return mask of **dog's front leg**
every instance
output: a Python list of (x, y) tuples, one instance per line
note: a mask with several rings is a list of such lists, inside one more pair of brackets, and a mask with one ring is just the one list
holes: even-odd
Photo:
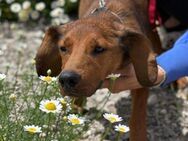
[(132, 97), (132, 110), (130, 124), (130, 141), (146, 141), (147, 139), (146, 122), (147, 111), (147, 107), (148, 89), (146, 88), (143, 88), (134, 90), (131, 91)]

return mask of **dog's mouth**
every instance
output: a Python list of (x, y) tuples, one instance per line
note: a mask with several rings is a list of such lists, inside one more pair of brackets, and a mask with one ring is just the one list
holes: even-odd
[[(103, 85), (106, 80), (108, 80), (111, 84), (109, 85), (112, 87), (111, 85), (112, 83), (113, 86), (112, 80), (111, 82), (109, 78), (105, 78), (104, 80), (100, 80), (96, 86), (96, 87), (91, 88), (91, 87), (88, 86), (88, 89), (82, 89), (82, 87), (80, 84), (78, 89), (78, 87), (76, 88), (74, 88), (70, 89), (72, 88), (67, 89), (62, 87), (63, 86), (60, 86), (61, 92), (62, 95), (64, 96), (79, 97), (89, 97), (93, 95), (98, 89), (103, 88), (101, 87), (105, 85)], [(121, 78), (125, 78), (128, 76), (125, 74), (121, 74), (119, 78), (117, 79)], [(85, 84), (84, 87), (86, 88)]]
[(86, 90), (72, 89), (68, 89), (64, 88), (61, 86), (60, 85), (61, 93), (63, 96), (80, 97), (89, 97), (93, 95), (98, 89), (100, 89), (103, 84), (104, 81), (100, 80), (102, 81), (99, 81), (98, 86), (97, 84), (96, 88), (93, 89), (95, 90), (90, 90), (84, 89)]

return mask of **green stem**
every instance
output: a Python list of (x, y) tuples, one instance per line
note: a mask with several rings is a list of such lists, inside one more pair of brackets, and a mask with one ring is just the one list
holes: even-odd
[(46, 135), (45, 139), (47, 140), (50, 132), (50, 128), (51, 118), (51, 113), (49, 113), (48, 120), (48, 125), (47, 123), (48, 126)]
[[(8, 124), (6, 124), (7, 126), (4, 132), (4, 135), (7, 135), (5, 137), (8, 141), (10, 138), (9, 132), (10, 133), (9, 131), (11, 123), (10, 122), (10, 118), (8, 114), (9, 112), (10, 114), (10, 110), (9, 107), (12, 107), (8, 105), (7, 102), (7, 90), (5, 86), (5, 85), (2, 84), (2, 92), (4, 104), (5, 105), (3, 109), (3, 115), (4, 115), (8, 116), (5, 118), (4, 116), (5, 122), (6, 123)], [(6, 120), (7, 118), (7, 122)]]
[(61, 118), (63, 115), (62, 111), (58, 116), (56, 121), (55, 124), (55, 128), (56, 126), (55, 132), (54, 130), (52, 136), (55, 137), (57, 132), (58, 132), (57, 129), (58, 129), (58, 125), (61, 125), (59, 124), (61, 119)]
[(42, 92), (41, 97), (39, 100), (40, 101), (42, 101), (45, 96), (46, 90), (47, 92), (48, 84), (46, 82), (45, 87), (43, 93), (42, 90), (40, 91)]
[(71, 104), (72, 109), (74, 106), (75, 100), (77, 99), (73, 98), (72, 97)]
[(18, 116), (17, 118), (18, 114), (17, 116), (16, 106), (16, 102), (14, 100), (13, 102), (14, 113), (15, 115), (16, 123), (18, 123)]
[(111, 92), (111, 91), (113, 88), (115, 81), (115, 80), (110, 79), (110, 88), (108, 92), (108, 94), (104, 99), (103, 101), (105, 101), (101, 107), (99, 111), (96, 116), (96, 120), (97, 118), (98, 120), (101, 115), (102, 111), (109, 100), (110, 97), (112, 93)]
[(119, 132), (117, 136), (117, 137), (116, 141), (120, 141), (122, 135), (123, 134)]
[(107, 126), (107, 128), (102, 136), (100, 141), (103, 141), (109, 132), (112, 127), (112, 123), (111, 122), (108, 128)]
[(18, 57), (18, 60), (16, 64), (17, 65), (17, 69), (14, 76), (15, 76), (15, 81), (13, 85), (13, 94), (15, 92), (17, 83), (18, 83), (18, 76), (21, 64), (20, 63), (21, 59), (22, 58)]

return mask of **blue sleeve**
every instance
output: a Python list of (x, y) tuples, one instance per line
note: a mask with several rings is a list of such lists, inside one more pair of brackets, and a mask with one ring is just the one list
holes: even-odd
[(188, 76), (188, 30), (184, 35), (179, 38), (174, 45), (175, 46), (171, 49), (165, 52), (161, 55), (157, 57), (157, 61), (158, 65), (162, 67), (165, 70), (166, 74), (166, 79), (162, 85), (163, 86), (164, 86), (176, 80), (181, 77), (186, 76)]

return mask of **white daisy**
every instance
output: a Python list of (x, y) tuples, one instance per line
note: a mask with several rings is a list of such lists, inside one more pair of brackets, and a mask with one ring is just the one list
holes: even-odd
[(70, 0), (70, 2), (75, 3), (78, 1), (76, 0)]
[(129, 132), (130, 129), (128, 129), (130, 128), (125, 125), (120, 124), (115, 126), (115, 131), (122, 132), (124, 133)]
[(58, 79), (56, 77), (44, 76), (40, 76), (39, 79), (41, 79), (43, 81), (47, 82), (49, 84), (56, 81)]
[(59, 0), (57, 1), (59, 6), (61, 6), (61, 7), (65, 5), (65, 0)]
[(58, 7), (59, 7), (58, 2), (59, 1), (53, 1), (51, 4), (51, 8), (54, 9)]
[(58, 98), (58, 99), (62, 105), (67, 105), (68, 102), (67, 102), (65, 98)]
[(60, 101), (60, 102), (62, 105), (63, 109), (67, 112), (69, 112), (71, 109), (71, 107), (67, 99), (63, 98), (59, 98), (56, 100)]
[(60, 113), (62, 109), (62, 106), (59, 101), (55, 100), (43, 100), (40, 102), (40, 107), (38, 108), (44, 112), (49, 113)]
[(69, 96), (64, 96), (64, 98), (69, 104), (72, 100), (73, 99)]
[(11, 3), (15, 1), (16, 0), (6, 0), (6, 3), (10, 4)]
[(115, 80), (121, 76), (121, 74), (115, 74), (111, 73), (113, 74), (108, 75), (106, 78), (110, 79)]
[(61, 18), (61, 23), (64, 24), (69, 22), (70, 20), (69, 16), (64, 14)]
[(27, 10), (28, 9), (31, 7), (31, 2), (29, 1), (24, 1), (22, 5), (23, 9)]
[(64, 11), (62, 8), (57, 8), (53, 10), (50, 12), (51, 17), (56, 18), (54, 17), (59, 17), (63, 15)]
[(18, 3), (13, 3), (10, 7), (11, 12), (15, 13), (19, 13), (21, 10), (22, 9), (20, 4)]
[(79, 118), (78, 115), (72, 114), (70, 114), (67, 118), (69, 122), (73, 125), (79, 125), (84, 123), (84, 119), (83, 118)]
[(43, 125), (42, 127), (46, 129), (48, 128), (48, 125)]
[(60, 25), (61, 25), (61, 21), (60, 18), (55, 18), (51, 20), (51, 24), (55, 26)]
[(37, 133), (41, 133), (42, 131), (41, 132), (41, 127), (33, 125), (27, 125), (25, 126), (24, 127), (24, 131), (26, 131), (32, 134)]
[(44, 2), (40, 2), (35, 5), (35, 9), (38, 11), (43, 11), (44, 10), (46, 6)]
[(37, 20), (40, 16), (40, 13), (37, 11), (32, 11), (30, 14), (30, 15), (33, 20)]
[(18, 14), (19, 20), (23, 22), (26, 22), (29, 18), (29, 13), (31, 13), (27, 10), (21, 10)]
[(118, 115), (112, 113), (108, 114), (110, 113), (107, 113), (103, 114), (103, 117), (112, 123), (119, 122), (123, 120), (121, 116), (120, 118)]
[(32, 59), (31, 62), (32, 65), (35, 65), (36, 64), (36, 60), (34, 59)]
[(0, 81), (6, 78), (6, 75), (1, 73), (0, 74)]

